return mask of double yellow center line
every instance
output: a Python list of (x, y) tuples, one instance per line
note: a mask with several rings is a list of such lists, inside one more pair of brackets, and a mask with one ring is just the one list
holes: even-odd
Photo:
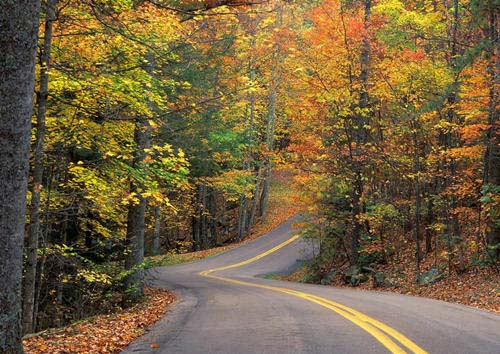
[(334, 302), (328, 299), (311, 294), (286, 288), (266, 285), (227, 278), (210, 274), (215, 272), (240, 267), (252, 263), (280, 249), (297, 240), (301, 236), (295, 235), (284, 242), (256, 256), (241, 262), (221, 267), (206, 270), (199, 273), (200, 275), (226, 282), (241, 285), (255, 287), (284, 293), (307, 300), (329, 309), (342, 316), (363, 329), (376, 339), (392, 353), (408, 353), (401, 345), (405, 347), (413, 353), (420, 354), (428, 353), (401, 333), (383, 323), (347, 306)]

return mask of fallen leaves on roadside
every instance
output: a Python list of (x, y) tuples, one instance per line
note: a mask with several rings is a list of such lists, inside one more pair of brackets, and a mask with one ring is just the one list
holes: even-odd
[[(403, 249), (398, 262), (392, 262), (386, 265), (379, 265), (375, 267), (376, 271), (393, 276), (398, 273), (397, 282), (398, 286), (392, 287), (373, 288), (372, 281), (367, 281), (355, 287), (346, 285), (342, 277), (347, 269), (348, 265), (339, 268), (336, 276), (331, 279), (329, 285), (353, 289), (387, 291), (409, 295), (429, 298), (466, 305), (494, 312), (500, 313), (500, 273), (493, 267), (471, 266), (459, 274), (455, 271), (450, 274), (445, 270), (444, 278), (432, 284), (425, 286), (418, 286), (415, 281), (415, 270), (411, 255), (415, 253), (415, 249), (411, 245)], [(276, 277), (277, 279), (302, 282), (309, 278), (309, 269), (305, 265), (289, 275)], [(422, 261), (422, 269), (430, 269), (434, 263), (433, 257), (429, 256)]]
[[(168, 307), (175, 299), (172, 293), (159, 289), (145, 288), (146, 298), (138, 304), (132, 307), (114, 314), (97, 316), (68, 326), (63, 328), (48, 330), (24, 339), (25, 353), (30, 354), (44, 354), (49, 353), (53, 354), (94, 353), (118, 353), (134, 339), (142, 335), (147, 327), (153, 324), (164, 314)], [(158, 346), (155, 342), (150, 348), (157, 348)]]

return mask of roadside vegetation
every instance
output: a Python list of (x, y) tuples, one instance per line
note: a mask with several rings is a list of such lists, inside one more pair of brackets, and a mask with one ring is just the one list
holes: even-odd
[[(137, 304), (130, 308), (106, 315), (101, 315), (79, 321), (61, 328), (45, 330), (34, 335), (28, 336), (23, 340), (25, 352), (29, 354), (44, 354), (49, 353), (53, 354), (74, 353), (84, 354), (89, 353), (99, 354), (112, 353), (118, 353), (122, 350), (134, 339), (144, 334), (147, 327), (158, 321), (175, 299), (171, 293), (158, 289), (146, 288), (144, 298)], [(152, 348), (157, 347), (157, 343), (149, 343)]]
[(239, 242), (228, 243), (227, 245), (212, 248), (207, 250), (181, 253), (173, 251), (168, 252), (163, 255), (153, 256), (147, 257), (145, 263), (147, 268), (172, 265), (199, 260), (207, 257), (216, 255), (222, 252), (240, 245), (263, 235), (298, 213), (303, 207), (298, 201), (293, 198), (293, 170), (286, 168), (278, 168), (274, 172), (271, 178), (268, 213), (266, 218), (263, 222), (259, 222), (253, 227), (253, 231), (246, 238)]
[[(312, 282), (384, 289), (422, 295), (496, 309), (500, 253), (500, 21), (498, 0), (310, 0), (306, 1), (200, 0), (8, 0), (0, 15), (0, 285), (0, 353), (21, 353), (23, 336), (134, 306), (143, 301), (145, 268), (202, 259), (264, 233), (303, 208), (302, 233), (320, 244), (320, 250), (309, 271)], [(295, 194), (289, 191), (293, 178)]]
[[(49, 329), (25, 337), (24, 342), (26, 354), (63, 353), (118, 353), (134, 339), (142, 335), (147, 327), (158, 321), (167, 310), (169, 305), (175, 301), (175, 295), (170, 292), (159, 289), (145, 288), (146, 296), (135, 306), (125, 309), (118, 307), (110, 310), (110, 314), (97, 315), (60, 328)], [(166, 266), (195, 261), (212, 256), (254, 239), (266, 233), (298, 213), (302, 206), (292, 199), (293, 172), (289, 169), (284, 168), (275, 170), (272, 176), (269, 200), (268, 218), (264, 222), (256, 224), (252, 233), (245, 240), (206, 250), (181, 253), (170, 251), (163, 255), (151, 256), (146, 258), (145, 263), (146, 268), (161, 266)], [(150, 343), (153, 349), (158, 343)]]

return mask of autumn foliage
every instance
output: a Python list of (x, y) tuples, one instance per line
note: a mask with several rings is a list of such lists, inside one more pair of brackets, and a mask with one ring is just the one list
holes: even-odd
[[(158, 289), (147, 289), (145, 299), (140, 303), (129, 309), (108, 315), (103, 315), (93, 318), (59, 329), (45, 331), (24, 340), (25, 352), (30, 354), (59, 353), (118, 353), (122, 350), (134, 339), (142, 335), (147, 327), (154, 323), (164, 314), (168, 307), (175, 299), (171, 293)], [(155, 343), (151, 343), (152, 348), (159, 346)]]
[[(493, 274), (498, 268), (500, 199), (498, 6), (489, 1), (442, 0), (438, 1), (362, 0), (285, 1), (63, 1), (44, 1), (41, 17), (34, 109), (24, 264), (24, 334), (61, 326), (121, 307), (132, 306), (143, 295), (144, 271), (150, 261), (195, 251), (199, 257), (265, 231), (302, 209), (304, 236), (318, 239), (321, 251), (310, 267), (312, 281), (363, 286), (375, 278), (373, 286), (414, 291), (424, 286), (454, 283), (478, 273)], [(295, 180), (293, 196), (286, 183), (272, 183), (275, 172), (278, 178)], [(282, 192), (282, 199), (273, 199), (272, 188)], [(41, 348), (33, 339), (26, 345)]]

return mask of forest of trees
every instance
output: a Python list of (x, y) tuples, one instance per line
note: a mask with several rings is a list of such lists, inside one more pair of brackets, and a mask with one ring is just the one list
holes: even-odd
[(327, 274), (342, 264), (349, 264), (350, 283), (355, 285), (374, 264), (387, 262), (408, 245), (412, 247), (416, 282), (422, 282), (423, 260), (432, 258), (438, 272), (459, 273), (471, 265), (497, 266), (500, 255), (500, 40), (499, 0), (337, 0), (285, 1), (67, 0), (5, 0), (0, 17), (0, 279), (6, 288), (0, 295), (0, 352), (20, 353), (20, 336), (135, 303), (143, 294), (145, 255), (202, 250), (246, 238), (255, 223), (265, 219), (273, 166), (282, 164), (294, 170), (298, 198), (306, 205), (303, 234), (319, 240), (320, 252), (315, 263), (318, 273)]

